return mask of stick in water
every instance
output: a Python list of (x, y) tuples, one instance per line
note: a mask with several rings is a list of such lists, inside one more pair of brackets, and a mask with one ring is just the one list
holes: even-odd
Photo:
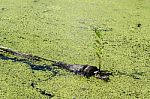
[(71, 72), (75, 72), (73, 73), (81, 75), (88, 77), (95, 76), (97, 78), (107, 81), (109, 80), (109, 75), (111, 75), (113, 74), (107, 71), (103, 71), (99, 69), (101, 68), (97, 68), (96, 66), (85, 65), (75, 64), (67, 64), (63, 62), (57, 61), (59, 62), (47, 59), (37, 56), (31, 54), (27, 54), (15, 51), (11, 49), (6, 47), (0, 46), (0, 50), (6, 53), (7, 53), (17, 56), (29, 59), (38, 61), (42, 61), (43, 60), (52, 62), (52, 65), (55, 66), (65, 69)]
[(3, 52), (11, 54), (17, 56), (29, 59), (39, 61), (44, 60), (52, 62), (57, 62), (52, 60), (47, 59), (37, 56), (31, 54), (27, 54), (15, 51), (9, 48), (2, 46), (0, 46), (0, 50), (4, 51)]

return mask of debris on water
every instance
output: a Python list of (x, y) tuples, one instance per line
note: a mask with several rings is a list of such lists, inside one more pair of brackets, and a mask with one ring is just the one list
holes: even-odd
[(137, 27), (141, 27), (141, 26), (140, 22), (138, 25), (137, 23)]
[(33, 2), (39, 2), (39, 0), (33, 0)]
[(6, 8), (1, 8), (1, 10), (6, 10)]
[(97, 78), (105, 81), (109, 81), (109, 75), (111, 75), (113, 74), (107, 71), (104, 71), (99, 69), (95, 66), (86, 65), (74, 64), (68, 64), (61, 62), (57, 62), (52, 64), (53, 66), (57, 66), (61, 68), (63, 68), (71, 72), (74, 72), (76, 74), (82, 75), (86, 77), (90, 77), (93, 76)]
[(36, 88), (39, 93), (40, 91), (40, 94), (50, 97), (51, 97), (55, 96), (53, 95), (45, 90), (44, 90), (37, 88)]
[(53, 95), (45, 90), (39, 89), (41, 88), (36, 88), (35, 84), (36, 85), (33, 81), (31, 84), (31, 87), (36, 89), (36, 91), (37, 91), (41, 94), (49, 97), (53, 97)]
[(35, 83), (32, 82), (31, 85), (32, 88), (35, 88)]
[(0, 51), (2, 51), (6, 53), (12, 54), (13, 55), (23, 57), (29, 60), (25, 60), (23, 60), (23, 61), (16, 58), (10, 58), (6, 56), (0, 56), (1, 59), (8, 60), (13, 60), (14, 62), (18, 62), (16, 61), (20, 62), (25, 63), (29, 65), (30, 65), (32, 70), (41, 70), (45, 71), (47, 70), (52, 71), (55, 76), (58, 72), (53, 70), (54, 69), (50, 66), (45, 64), (46, 65), (38, 65), (34, 64), (30, 61), (27, 61), (30, 60), (39, 61), (50, 61), (52, 64), (52, 66), (56, 66), (61, 68), (64, 69), (69, 70), (67, 71), (74, 72), (76, 74), (77, 74), (87, 77), (95, 76), (97, 78), (107, 81), (109, 80), (109, 75), (111, 75), (113, 74), (107, 71), (104, 71), (99, 69), (95, 66), (86, 65), (74, 64), (66, 64), (66, 63), (47, 59), (37, 56), (31, 54), (27, 54), (19, 52), (17, 52), (11, 49), (6, 47), (0, 46)]

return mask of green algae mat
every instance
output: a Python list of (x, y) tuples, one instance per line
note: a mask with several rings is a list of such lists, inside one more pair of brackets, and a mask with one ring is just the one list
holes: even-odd
[(102, 69), (111, 71), (114, 75), (110, 77), (110, 81), (106, 82), (92, 77), (87, 79), (87, 78), (71, 73), (60, 68), (54, 67), (48, 62), (38, 62), (24, 59), (0, 52), (0, 99), (46, 99), (50, 98), (55, 99), (139, 99), (150, 99), (150, 31), (150, 4), (149, 0), (76, 0), (0, 0), (0, 45), (8, 47), (24, 53), (31, 53), (45, 58), (72, 64), (86, 64), (98, 66), (98, 59), (95, 53), (96, 51), (94, 47), (95, 38), (93, 29), (97, 27), (103, 36), (103, 43), (104, 45), (102, 63)]

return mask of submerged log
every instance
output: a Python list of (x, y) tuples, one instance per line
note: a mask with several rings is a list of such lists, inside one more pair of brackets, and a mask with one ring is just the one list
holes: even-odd
[(57, 62), (52, 64), (53, 66), (57, 66), (61, 68), (63, 68), (71, 72), (74, 72), (76, 74), (83, 75), (81, 76), (89, 77), (93, 76), (99, 79), (101, 79), (107, 81), (109, 80), (109, 75), (112, 75), (112, 73), (110, 72), (98, 69), (96, 66), (85, 65), (75, 64), (67, 64), (63, 62)]
[(76, 74), (82, 75), (88, 77), (94, 75), (94, 72), (99, 70), (96, 68), (98, 67), (86, 65), (72, 64), (68, 64), (61, 62), (55, 62), (57, 63), (53, 63), (52, 65), (60, 67), (70, 71), (70, 72), (74, 72)]
[(32, 60), (34, 60), (39, 61), (44, 60), (52, 62), (57, 62), (52, 60), (51, 60), (40, 57), (35, 55), (23, 53), (15, 51), (12, 49), (2, 46), (0, 46), (0, 50), (6, 53), (10, 53), (9, 54), (21, 57), (26, 58)]
[(27, 54), (15, 51), (11, 49), (6, 47), (0, 46), (0, 51), (5, 53), (9, 53), (9, 54), (25, 58), (32, 60), (41, 61), (43, 60), (52, 62), (52, 65), (55, 66), (65, 69), (71, 72), (74, 72), (76, 74), (83, 75), (81, 76), (89, 77), (93, 76), (100, 79), (107, 81), (109, 80), (109, 75), (111, 75), (113, 74), (107, 71), (104, 71), (99, 69), (95, 66), (86, 65), (74, 64), (68, 64), (63, 62), (59, 62), (52, 60), (47, 59), (37, 56), (31, 54)]

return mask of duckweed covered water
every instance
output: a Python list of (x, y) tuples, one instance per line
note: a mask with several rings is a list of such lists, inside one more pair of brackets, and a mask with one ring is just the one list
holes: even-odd
[(56, 67), (52, 67), (50, 62), (36, 62), (27, 60), (0, 52), (0, 98), (3, 99), (44, 99), (48, 98), (57, 99), (130, 99), (150, 99), (150, 32), (150, 12), (150, 4), (149, 0), (119, 0), (121, 1), (113, 0), (0, 0), (0, 45), (6, 46), (21, 52), (30, 53), (46, 58), (59, 61), (63, 61), (67, 63), (86, 64), (98, 66), (98, 59), (95, 54), (94, 43), (95, 40), (93, 28), (98, 28), (101, 32), (103, 36), (104, 49), (103, 54), (103, 64), (102, 69), (111, 71), (115, 75), (110, 77), (110, 82), (105, 82), (92, 77), (88, 79), (83, 77), (78, 76)]

